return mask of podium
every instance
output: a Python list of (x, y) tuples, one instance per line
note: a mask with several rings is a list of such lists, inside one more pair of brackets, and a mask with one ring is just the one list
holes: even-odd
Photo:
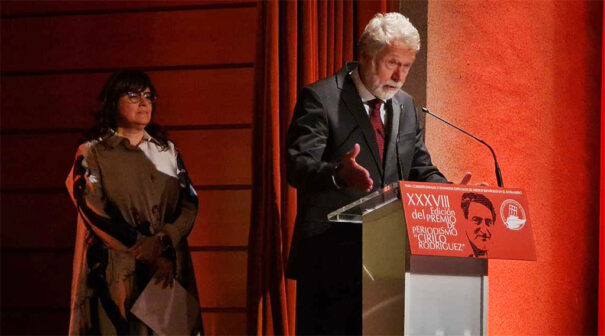
[[(456, 203), (449, 199), (473, 187), (400, 182), (388, 186), (329, 214), (327, 219), (333, 222), (345, 222), (354, 225), (362, 225), (362, 266), (363, 292), (362, 319), (363, 335), (487, 335), (488, 288), (487, 258), (469, 257), (470, 245), (462, 231), (462, 220), (458, 220), (457, 227), (455, 217), (449, 217), (452, 222), (431, 226), (428, 231), (445, 230), (449, 227), (457, 229), (456, 236), (434, 235), (443, 243), (431, 244), (425, 241), (429, 238), (416, 232), (427, 232), (420, 226), (409, 227), (411, 214), (406, 214), (406, 197), (409, 202), (407, 212), (413, 211), (418, 218), (419, 208), (413, 208), (411, 204), (427, 206), (427, 211), (446, 213), (446, 210), (436, 210), (426, 204), (437, 205), (439, 200), (450, 208), (450, 216), (456, 209)], [(432, 188), (434, 195), (457, 194), (447, 198), (418, 196), (408, 190), (402, 198), (405, 186), (419, 188), (427, 195), (425, 188)], [(444, 253), (427, 247), (452, 248)], [(448, 218), (444, 217), (430, 217), (436, 220)], [(426, 247), (425, 251), (418, 251), (418, 247)], [(532, 247), (533, 237), (529, 228)], [(458, 218), (463, 213), (459, 209)]]

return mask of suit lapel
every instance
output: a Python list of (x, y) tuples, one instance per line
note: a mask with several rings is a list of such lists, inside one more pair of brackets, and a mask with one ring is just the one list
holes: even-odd
[(343, 92), (341, 97), (348, 109), (352, 114), (363, 133), (364, 137), (376, 164), (377, 168), (381, 175), (383, 175), (383, 169), (375, 134), (368, 116), (358, 93), (352, 79), (348, 75), (349, 63), (345, 68), (346, 73), (342, 77), (338, 76), (339, 83), (338, 84), (341, 88)]
[(401, 106), (399, 102), (394, 98), (392, 98), (388, 107), (391, 113), (390, 119), (388, 123), (389, 124), (389, 128), (386, 133), (388, 138), (386, 142), (385, 157), (385, 172), (388, 172), (392, 170), (394, 165), (396, 170), (397, 161), (396, 154), (397, 156), (396, 146), (399, 129), (401, 110)]

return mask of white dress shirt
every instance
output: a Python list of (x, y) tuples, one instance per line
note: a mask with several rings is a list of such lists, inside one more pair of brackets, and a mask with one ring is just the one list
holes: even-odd
[[(369, 117), (370, 111), (369, 101), (380, 98), (375, 97), (366, 87), (362, 81), (357, 67), (350, 74), (353, 81), (356, 87), (358, 93), (361, 98), (364, 105), (366, 112)], [(380, 113), (381, 119), (384, 125), (386, 125), (386, 110), (385, 106), (386, 102), (384, 100), (380, 99), (383, 103), (381, 104)]]

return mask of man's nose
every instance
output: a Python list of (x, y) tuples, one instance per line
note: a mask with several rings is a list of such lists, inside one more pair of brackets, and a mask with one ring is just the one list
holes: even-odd
[(396, 82), (399, 82), (401, 77), (400, 70), (399, 68), (398, 68), (394, 70), (392, 74), (391, 79)]
[(483, 234), (487, 234), (489, 231), (487, 226), (483, 220), (478, 226), (478, 228), (479, 232)]
[(489, 238), (491, 238), (491, 233), (488, 226), (484, 224), (482, 224), (480, 228), (481, 233), (486, 237)]

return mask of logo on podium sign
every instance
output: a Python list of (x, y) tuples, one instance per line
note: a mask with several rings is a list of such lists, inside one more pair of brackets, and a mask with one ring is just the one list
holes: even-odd
[(520, 189), (512, 189), (445, 184), (423, 183), (402, 181), (400, 184), (411, 252), (417, 255), (427, 255), (500, 259), (536, 260), (533, 234), (528, 216), (525, 192)]
[(506, 227), (512, 230), (521, 230), (527, 221), (526, 218), (525, 212), (523, 208), (520, 203), (512, 199), (506, 199), (502, 204), (500, 208), (500, 215), (503, 220)]

